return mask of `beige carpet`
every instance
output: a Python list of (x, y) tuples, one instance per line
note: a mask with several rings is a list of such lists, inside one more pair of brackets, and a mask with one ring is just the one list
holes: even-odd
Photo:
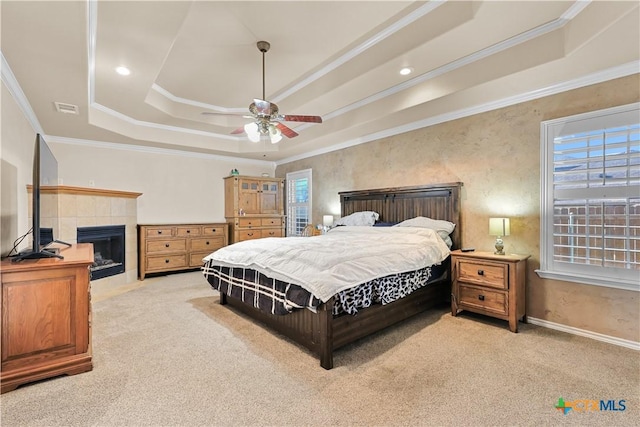
[[(317, 359), (306, 350), (255, 324), (250, 320), (218, 304), (218, 297), (198, 271), (145, 279), (144, 282), (101, 294), (99, 282), (93, 285), (93, 338), (94, 370), (83, 374), (57, 378), (25, 386), (1, 396), (1, 426), (269, 426), (292, 425), (398, 426), (589, 425), (638, 425), (640, 397), (640, 353), (632, 350), (531, 325), (521, 325), (519, 334), (509, 333), (505, 322), (468, 314), (452, 317), (446, 306), (419, 316), (336, 352), (334, 370), (322, 370)], [(626, 411), (569, 412), (566, 416), (554, 408), (561, 396), (566, 402), (581, 399), (625, 401)]]

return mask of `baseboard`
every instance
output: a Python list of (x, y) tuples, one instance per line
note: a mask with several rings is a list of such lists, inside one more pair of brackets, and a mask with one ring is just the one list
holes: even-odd
[(610, 336), (565, 325), (552, 322), (545, 320), (527, 316), (527, 322), (536, 325), (568, 333), (593, 339), (628, 348), (635, 350), (640, 351), (640, 342), (633, 341)]

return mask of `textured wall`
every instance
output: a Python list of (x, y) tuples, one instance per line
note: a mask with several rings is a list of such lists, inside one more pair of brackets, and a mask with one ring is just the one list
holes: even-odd
[(507, 216), (511, 218), (511, 235), (505, 238), (505, 251), (530, 255), (527, 277), (527, 314), (532, 317), (633, 341), (640, 341), (640, 306), (637, 292), (620, 290), (588, 285), (540, 279), (534, 271), (540, 264), (539, 236), (540, 228), (540, 125), (542, 121), (640, 101), (640, 75), (634, 75), (429, 127), (314, 157), (277, 166), (276, 176), (283, 177), (289, 172), (309, 168), (313, 169), (313, 223), (320, 223), (325, 213), (339, 214), (339, 191), (459, 181), (464, 183), (462, 194), (462, 244), (481, 250), (492, 250), (494, 241), (488, 234), (488, 218), (492, 216)]

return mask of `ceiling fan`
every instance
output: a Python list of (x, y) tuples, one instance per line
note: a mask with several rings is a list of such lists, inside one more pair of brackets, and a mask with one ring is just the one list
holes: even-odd
[[(243, 117), (255, 119), (246, 125), (231, 132), (231, 134), (237, 134), (246, 133), (249, 139), (253, 142), (258, 142), (262, 135), (269, 136), (271, 143), (277, 143), (282, 139), (282, 135), (291, 138), (298, 136), (297, 132), (287, 126), (283, 122), (299, 122), (322, 123), (322, 118), (319, 116), (303, 115), (286, 115), (280, 114), (277, 104), (265, 100), (265, 54), (270, 48), (270, 43), (263, 41), (258, 41), (257, 46), (262, 55), (262, 99), (254, 99), (249, 106), (250, 115), (243, 116)], [(202, 115), (216, 115), (225, 113), (207, 112), (203, 112)]]

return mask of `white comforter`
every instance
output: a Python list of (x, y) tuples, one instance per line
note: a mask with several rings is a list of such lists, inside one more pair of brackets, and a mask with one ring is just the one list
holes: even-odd
[(411, 271), (440, 263), (446, 259), (450, 252), (448, 247), (435, 231), (423, 228), (403, 227), (336, 227), (323, 236), (305, 237), (267, 238), (241, 242), (222, 248), (204, 258), (204, 262), (211, 260), (213, 265), (238, 266), (259, 271), (270, 277), (287, 282), (298, 284), (325, 302), (338, 292), (387, 275)]

